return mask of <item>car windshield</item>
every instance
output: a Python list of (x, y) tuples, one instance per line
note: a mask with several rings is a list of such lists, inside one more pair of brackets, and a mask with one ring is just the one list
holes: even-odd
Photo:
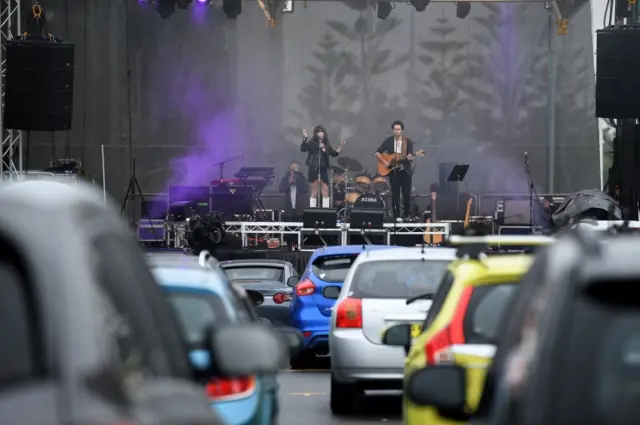
[(319, 279), (326, 282), (340, 283), (344, 281), (348, 273), (351, 266), (358, 256), (358, 254), (350, 254), (346, 255), (340, 255), (322, 256), (315, 259), (312, 265), (314, 275)]
[(239, 266), (228, 266), (223, 268), (230, 280), (267, 280), (284, 282), (284, 268), (276, 266), (256, 265), (243, 265)]
[(350, 296), (357, 298), (380, 298), (405, 299), (429, 293), (434, 294), (445, 273), (450, 262), (449, 260), (427, 260), (417, 259), (415, 260), (387, 260), (361, 263), (357, 268), (349, 288)]
[(517, 284), (510, 282), (501, 284), (481, 286), (474, 288), (465, 317), (463, 325), (467, 343), (472, 344), (496, 344), (498, 335), (504, 314), (513, 299), (517, 288)]
[(217, 325), (226, 323), (230, 320), (223, 302), (221, 298), (209, 292), (188, 292), (170, 291), (168, 295), (170, 303), (176, 312), (182, 327), (188, 343), (198, 343), (202, 342), (205, 330), (213, 324)]

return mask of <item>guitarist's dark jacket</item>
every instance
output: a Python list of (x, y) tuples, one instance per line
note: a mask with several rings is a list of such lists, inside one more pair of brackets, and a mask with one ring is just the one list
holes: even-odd
[[(395, 153), (395, 138), (396, 137), (392, 136), (385, 139), (377, 150), (376, 152), (382, 154), (391, 154)], [(402, 154), (406, 155), (409, 154), (414, 154), (414, 149), (413, 142), (409, 138), (403, 137), (403, 150)], [(412, 175), (412, 169), (411, 164), (408, 160), (404, 160), (404, 161), (399, 162), (404, 165), (404, 171)]]

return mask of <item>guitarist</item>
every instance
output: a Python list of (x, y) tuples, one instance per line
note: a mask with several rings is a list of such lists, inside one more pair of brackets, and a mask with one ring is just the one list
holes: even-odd
[[(389, 175), (391, 189), (393, 214), (394, 221), (403, 221), (400, 219), (409, 219), (411, 211), (412, 171), (411, 162), (413, 159), (413, 142), (409, 139), (403, 136), (404, 124), (400, 121), (394, 121), (392, 125), (393, 135), (384, 140), (376, 152), (375, 156), (379, 162), (388, 167), (392, 165), (383, 158), (382, 154), (394, 154), (399, 167), (395, 168)], [(400, 206), (400, 198), (402, 194), (402, 210)]]

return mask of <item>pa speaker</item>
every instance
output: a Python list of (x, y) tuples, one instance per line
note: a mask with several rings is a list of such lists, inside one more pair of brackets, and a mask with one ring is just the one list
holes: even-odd
[(38, 131), (54, 131), (71, 129), (73, 97), (74, 61), (75, 44), (43, 41), (7, 41), (6, 46), (6, 62), (5, 101), (3, 123), (5, 128), (17, 130)]
[(628, 27), (626, 28), (608, 28), (597, 31), (596, 84), (596, 116), (602, 118), (629, 119), (640, 118), (640, 84), (638, 84), (638, 75), (640, 75), (640, 27)]
[(337, 228), (337, 210), (333, 208), (308, 208), (303, 211), (303, 227), (311, 229), (333, 229)]
[(350, 212), (350, 229), (382, 229), (384, 220), (384, 210), (359, 209), (353, 208)]

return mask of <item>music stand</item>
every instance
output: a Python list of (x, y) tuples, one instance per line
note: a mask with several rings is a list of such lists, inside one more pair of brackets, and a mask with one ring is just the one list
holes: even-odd
[(456, 182), (456, 210), (459, 217), (460, 209), (459, 198), (460, 192), (460, 183), (462, 183), (469, 169), (470, 165), (466, 164), (456, 164), (453, 168), (447, 179), (447, 182)]

